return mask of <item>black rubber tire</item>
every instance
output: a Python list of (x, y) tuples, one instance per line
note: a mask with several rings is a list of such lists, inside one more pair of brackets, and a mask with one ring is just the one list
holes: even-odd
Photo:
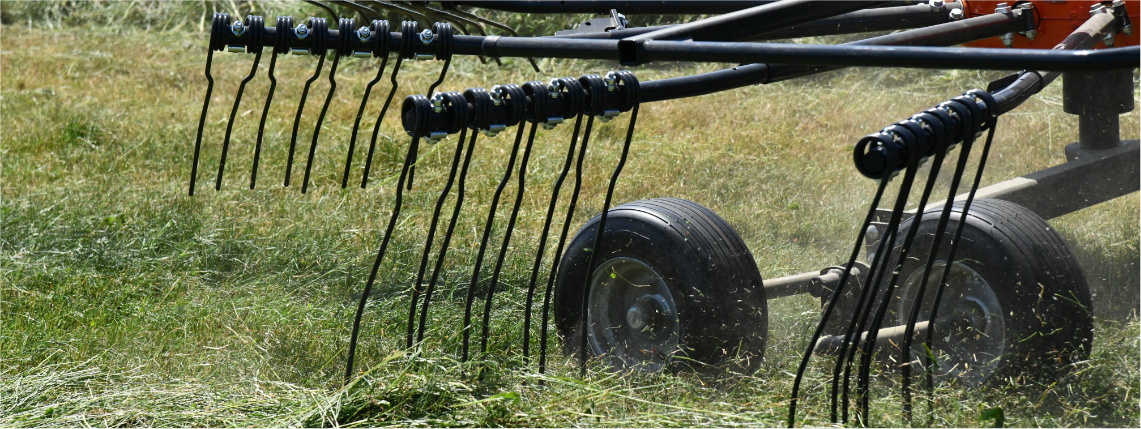
[[(962, 377), (965, 384), (979, 384), (1021, 374), (1033, 376), (1051, 374), (1066, 364), (1087, 359), (1091, 348), (1093, 333), (1091, 299), (1086, 280), (1077, 260), (1065, 242), (1047, 222), (1026, 208), (1007, 201), (992, 199), (977, 199), (972, 204), (955, 258), (954, 270), (975, 274), (984, 281), (974, 281), (963, 290), (982, 284), (991, 290), (998, 304), (1002, 325), (994, 332), (1003, 332), (1003, 341), (991, 341), (995, 345), (1002, 343), (1002, 351), (977, 373)], [(915, 289), (908, 289), (907, 278), (920, 279), (935, 236), (941, 208), (924, 214), (911, 251), (900, 272), (897, 301), (889, 320), (904, 322), (914, 300)], [(961, 202), (953, 206), (948, 226), (939, 250), (939, 260), (946, 260), (953, 234), (963, 216)], [(949, 287), (939, 307), (975, 306), (960, 295), (964, 304), (956, 304), (953, 288)], [(898, 241), (902, 241), (913, 222), (914, 218), (901, 223)], [(948, 334), (943, 346), (973, 341), (969, 339), (956, 339)], [(937, 285), (936, 280), (929, 282), (927, 296), (931, 296)], [(952, 329), (937, 326), (936, 337)], [(909, 303), (899, 300), (910, 291)], [(941, 343), (937, 339), (933, 346), (938, 353)], [(946, 316), (942, 309), (935, 319)], [(899, 244), (892, 255), (899, 255)]]
[[(577, 353), (582, 342), (579, 334), (587, 292), (584, 288), (587, 278), (606, 262), (618, 258), (633, 258), (652, 268), (664, 281), (676, 306), (678, 328), (678, 348), (669, 354), (667, 366), (674, 371), (696, 363), (743, 371), (755, 369), (762, 361), (767, 334), (768, 311), (761, 278), (752, 255), (741, 238), (727, 222), (712, 211), (694, 202), (675, 198), (659, 198), (628, 203), (609, 210), (602, 242), (602, 253), (595, 256), (591, 269), (586, 268), (599, 222), (598, 215), (586, 223), (570, 242), (561, 262), (554, 293), (555, 321), (567, 353)], [(629, 329), (620, 325), (611, 329)]]

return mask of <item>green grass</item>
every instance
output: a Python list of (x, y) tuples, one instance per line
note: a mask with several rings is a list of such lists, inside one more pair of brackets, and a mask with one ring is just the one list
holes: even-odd
[[(340, 387), (351, 317), (386, 223), (406, 138), (392, 113), (385, 121), (369, 190), (338, 188), (347, 139), (363, 87), (376, 71), (373, 61), (347, 60), (338, 74), (339, 88), (325, 124), (309, 194), (280, 186), (293, 113), (312, 58), (281, 57), (257, 190), (247, 189), (254, 133), (268, 83), (262, 71), (241, 105), (222, 192), (211, 190), (231, 97), (251, 58), (220, 52), (215, 58), (215, 84), (196, 197), (185, 196), (204, 82), (205, 37), (194, 20), (130, 24), (101, 25), (98, 10), (28, 27), (25, 18), (56, 12), (49, 6), (6, 2), (0, 60), (0, 426), (381, 426), (782, 426), (795, 365), (818, 315), (810, 298), (774, 299), (766, 362), (756, 373), (717, 377), (690, 373), (620, 376), (595, 367), (581, 380), (573, 362), (555, 352), (547, 376), (521, 362), (519, 319), (548, 191), (558, 171), (570, 126), (541, 134), (534, 147), (527, 194), (495, 304), (490, 353), (471, 363), (459, 363), (457, 333), (483, 218), (513, 133), (480, 142), (468, 186), (468, 202), (447, 262), (426, 345), (412, 353), (402, 350), (404, 313), (432, 207), (454, 148), (454, 137), (426, 151), (363, 326), (357, 366), (363, 376), (347, 389)], [(724, 216), (744, 238), (766, 278), (809, 271), (842, 262), (874, 187), (851, 167), (851, 145), (861, 136), (998, 76), (992, 73), (857, 69), (801, 80), (643, 106), (630, 162), (617, 188), (616, 202), (671, 195), (697, 201)], [(1137, 193), (1051, 221), (1079, 257), (1090, 282), (1097, 319), (1093, 356), (1057, 380), (1013, 380), (1001, 387), (973, 391), (944, 385), (934, 392), (934, 413), (918, 404), (917, 425), (985, 426), (981, 411), (1001, 407), (1007, 426), (1136, 426), (1139, 421), (1138, 198)], [(1061, 163), (1063, 146), (1077, 138), (1077, 119), (1060, 111), (1061, 86), (1055, 85), (1001, 120), (987, 184)], [(541, 60), (541, 74), (518, 58), (501, 68), (457, 58), (443, 90), (606, 72), (612, 65), (585, 61)], [(624, 130), (625, 116), (596, 131), (576, 226), (597, 212)], [(823, 393), (827, 362), (816, 358), (806, 384), (803, 424), (827, 425)], [(894, 379), (874, 382), (873, 425), (902, 425)], [(426, 90), (439, 64), (406, 63), (397, 99)], [(303, 155), (328, 82), (323, 77), (312, 89), (297, 148)], [(643, 81), (719, 67), (656, 66), (635, 71)], [(1138, 114), (1122, 115), (1123, 138), (1138, 139)], [(214, 4), (187, 3), (186, 14)], [(473, 376), (482, 363), (490, 368), (481, 381)], [(358, 152), (353, 175), (359, 178), (362, 155)]]

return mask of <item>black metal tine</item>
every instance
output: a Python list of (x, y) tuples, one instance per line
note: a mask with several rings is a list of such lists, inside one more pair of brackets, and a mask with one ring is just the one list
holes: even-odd
[[(864, 221), (855, 241), (852, 251), (839, 282), (823, 312), (821, 318), (798, 367), (790, 397), (789, 427), (794, 427), (796, 408), (799, 399), (799, 389), (809, 361), (814, 352), (816, 343), (822, 335), (836, 304), (843, 295), (843, 289), (846, 285), (851, 273), (851, 270), (859, 256), (867, 230), (873, 220), (880, 201), (887, 187), (889, 179), (885, 178), (880, 180)], [(831, 422), (836, 423), (836, 403), (834, 392), (831, 399), (832, 411)], [(832, 390), (835, 392), (835, 383)]]
[(456, 193), (457, 194), (455, 206), (441, 245), (429, 283), (424, 295), (424, 301), (421, 308), (416, 342), (423, 342), (427, 318), (432, 296), (446, 256), (449, 245), (463, 205), (467, 172), (479, 133), (473, 131), (469, 141), (460, 175)]
[(212, 19), (211, 36), (208, 45), (208, 54), (205, 69), (205, 75), (208, 81), (208, 84), (199, 123), (193, 156), (192, 170), (190, 179), (188, 196), (194, 196), (196, 179), (199, 162), (202, 137), (206, 118), (211, 98), (214, 81), (211, 71), (212, 59), (214, 51), (224, 49), (220, 34), (221, 31), (225, 31), (229, 29), (229, 15), (224, 13), (215, 13)]
[[(570, 143), (564, 165), (552, 189), (552, 194), (544, 222), (544, 226), (539, 240), (538, 249), (528, 285), (528, 291), (524, 308), (523, 355), (525, 362), (529, 361), (531, 316), (538, 276), (540, 271), (550, 228), (556, 208), (561, 187), (567, 176), (574, 159), (575, 151), (582, 123), (583, 114), (581, 112), (576, 118)], [(545, 325), (545, 316), (543, 321)]]
[(261, 44), (260, 45), (261, 36), (264, 32), (264, 25), (263, 18), (259, 16), (248, 15), (244, 26), (246, 31), (253, 42), (246, 48), (248, 52), (255, 52), (255, 57), (249, 73), (240, 83), (228, 121), (222, 149), (216, 181), (215, 190), (220, 190), (222, 182), (233, 125), (246, 85), (252, 80), (256, 73), (263, 51)]
[(324, 101), (323, 106), (315, 124), (301, 190), (303, 194), (307, 192), (311, 170), (317, 146), (321, 128), (330, 104), (337, 88), (337, 84), (335, 77), (339, 62), (342, 57), (352, 55), (352, 50), (349, 44), (349, 35), (353, 34), (354, 20), (347, 18), (338, 19), (338, 27), (339, 35), (336, 48), (334, 53), (334, 57), (329, 74), (329, 79), (330, 87)]
[[(352, 378), (356, 345), (359, 332), (359, 328), (366, 303), (377, 276), (382, 261), (396, 225), (402, 206), (404, 182), (411, 164), (415, 161), (414, 150), (420, 143), (420, 133), (413, 133), (413, 138), (405, 158), (401, 172), (396, 185), (396, 192), (393, 209), (390, 219), (364, 290), (361, 297), (354, 320), (350, 341), (346, 366), (345, 382), (346, 386)], [(423, 116), (427, 116), (425, 110), (430, 109), (430, 105), (425, 97), (418, 95), (408, 97), (413, 108), (421, 112)]]
[[(472, 13), (455, 8), (454, 10), (456, 14), (466, 16), (470, 19), (486, 23), (497, 28), (499, 28), (509, 33), (513, 37), (519, 37), (518, 33), (512, 28), (504, 24), (488, 19), (481, 17)], [(526, 57), (536, 72), (542, 72), (532, 57)], [(497, 64), (498, 62), (498, 58), (496, 58)]]
[[(287, 187), (290, 186), (291, 174), (296, 144), (297, 135), (308, 92), (311, 86), (319, 77), (324, 63), (325, 57), (323, 49), (319, 55), (318, 62), (314, 73), (305, 83), (296, 114), (291, 137), (287, 160), (287, 164), (285, 172), (285, 177), (283, 186)], [(309, 21), (312, 22), (319, 18), (314, 18)]]
[(406, 347), (411, 348), (414, 343), (414, 337), (417, 318), (417, 307), (420, 295), (420, 286), (424, 279), (442, 209), (454, 183), (462, 158), (467, 129), (463, 127), (456, 142), (456, 147), (448, 178), (438, 197), (430, 222), (427, 238), (425, 239), (416, 279), (412, 286), (409, 313), (407, 322)]
[(267, 74), (270, 81), (270, 85), (267, 92), (266, 102), (263, 107), (263, 112), (259, 124), (251, 172), (250, 189), (255, 189), (257, 174), (260, 162), (260, 158), (265, 124), (271, 105), (277, 82), (276, 78), (274, 74), (277, 58), (279, 53), (286, 53), (290, 51), (286, 41), (287, 34), (293, 31), (293, 19), (289, 16), (277, 16), (275, 41)]
[(382, 8), (396, 11), (412, 18), (417, 21), (418, 24), (423, 24), (427, 26), (431, 24), (432, 20), (426, 16), (416, 11), (390, 3), (378, 1), (364, 2), (365, 3), (370, 3)]
[(331, 3), (349, 8), (356, 12), (360, 17), (362, 22), (366, 22), (383, 19), (378, 12), (365, 6), (351, 1), (339, 0), (332, 0)]
[[(847, 421), (848, 398), (851, 366), (858, 351), (865, 355), (871, 354), (867, 346), (872, 343), (861, 341), (854, 347), (848, 345), (859, 338), (859, 333), (864, 332), (872, 312), (872, 303), (878, 294), (883, 274), (887, 267), (887, 257), (878, 257), (870, 266), (865, 289), (862, 291), (854, 318), (849, 324), (848, 329), (845, 333), (845, 340), (841, 345), (839, 358), (836, 365), (844, 367), (842, 404), (843, 422)], [(909, 163), (900, 185), (892, 215), (877, 249), (876, 255), (885, 255), (893, 248), (898, 235), (896, 231), (900, 223), (917, 169), (918, 155), (909, 157)], [(913, 154), (917, 151), (909, 150), (908, 155)], [(839, 369), (834, 369), (835, 376)]]
[[(453, 40), (453, 32), (450, 24), (437, 22), (433, 26), (434, 37), (438, 38), (437, 45), (436, 59), (443, 59), (444, 63), (439, 76), (429, 87), (425, 94), (431, 96), (445, 78), (450, 67), (452, 57), (451, 48)], [(415, 175), (415, 163), (409, 172), (409, 176), (407, 186), (408, 191), (412, 189)]]
[[(367, 84), (359, 107), (351, 133), (343, 177), (342, 182), (342, 189), (347, 188), (348, 180), (354, 154), (356, 140), (361, 120), (371, 93), (372, 88), (381, 80), (389, 58), (388, 52), (384, 52), (383, 58), (374, 79)], [(370, 28), (371, 36), (380, 40), (374, 44), (380, 46), (372, 51), (375, 58), (378, 54), (386, 49), (389, 33), (388, 22), (377, 20), (372, 23)], [(388, 99), (391, 100), (391, 94)]]
[(397, 60), (394, 66), (390, 79), (391, 87), (388, 95), (374, 125), (361, 183), (361, 188), (366, 189), (375, 149), (380, 127), (399, 86), (397, 79), (402, 63), (405, 58), (411, 58), (415, 55), (412, 45), (414, 37), (418, 31), (418, 24), (414, 21), (403, 21), (401, 24), (401, 31), (402, 35)]
[(527, 143), (524, 149), (517, 177), (518, 187), (514, 205), (511, 212), (497, 259), (485, 299), (481, 341), (481, 353), (486, 353), (490, 327), (490, 320), (494, 293), (500, 276), (512, 234), (525, 191), (526, 170), (539, 122), (533, 122), (530, 128)]
[(339, 22), (339, 17), (337, 13), (329, 7), (323, 3), (313, 0), (303, 0), (307, 3), (317, 6), (322, 9), (326, 11), (330, 16), (330, 20), (335, 22)]
[[(469, 35), (472, 33), (465, 24), (469, 24), (476, 28), (480, 36), (486, 36), (486, 33), (478, 23), (465, 18), (461, 16), (438, 9), (432, 8), (426, 5), (422, 6), (418, 6), (409, 2), (405, 2), (406, 6), (422, 12), (426, 15), (436, 17), (439, 21), (450, 22), (457, 26), (464, 35)], [(486, 59), (481, 55), (477, 57), (482, 64), (486, 64)], [(502, 65), (496, 57), (497, 65)]]
[(505, 173), (493, 195), (488, 214), (483, 230), (480, 247), (477, 254), (465, 304), (465, 310), (463, 326), (463, 344), (461, 362), (467, 362), (469, 353), (471, 319), (471, 314), (475, 291), (477, 287), (483, 259), (493, 226), (495, 214), (499, 204), (499, 199), (511, 176), (524, 132), (525, 122), (520, 122), (516, 132), (515, 140), (510, 153)]
[[(973, 183), (961, 210), (962, 214), (949, 248), (946, 265), (941, 275), (935, 296), (933, 300), (929, 320), (934, 320), (937, 316), (937, 310), (946, 286), (946, 280), (954, 261), (954, 257), (966, 223), (966, 218), (982, 178), (997, 125), (996, 104), (992, 95), (985, 91), (974, 90), (966, 92), (968, 96), (980, 98), (986, 104), (989, 115), (986, 119), (985, 125), (989, 130), (981, 152)], [(928, 329), (924, 344), (930, 349), (933, 338), (933, 329)], [(928, 370), (926, 376), (926, 382), (928, 390), (933, 390), (933, 380), (932, 371)], [(954, 193), (948, 196), (947, 206), (951, 205)], [(928, 362), (928, 366), (934, 365), (938, 366), (937, 362)], [(974, 136), (975, 128), (971, 129), (970, 135)], [(928, 259), (934, 259), (934, 252), (932, 252)], [(949, 213), (943, 216), (949, 217)]]
[(539, 373), (545, 373), (547, 351), (549, 313), (555, 279), (561, 260), (564, 248), (578, 202), (582, 184), (582, 176), (583, 166), (592, 132), (594, 121), (596, 116), (604, 113), (601, 94), (607, 88), (601, 77), (592, 74), (580, 77), (579, 81), (583, 86), (588, 88), (591, 104), (583, 108), (589, 113), (578, 154), (575, 169), (575, 182), (555, 252), (553, 256), (545, 289), (540, 332)]
[[(608, 185), (593, 246), (587, 261), (587, 271), (593, 268), (594, 257), (602, 252), (602, 240), (608, 213), (612, 200), (614, 188), (626, 161), (636, 125), (637, 116), (639, 111), (638, 94), (639, 83), (635, 76), (629, 71), (612, 72), (614, 78), (622, 83), (626, 90), (624, 108), (631, 108), (631, 116), (621, 154)], [(584, 298), (581, 311), (580, 342), (579, 362), (580, 366), (580, 377), (585, 377), (586, 373), (588, 325), (586, 316), (588, 311), (589, 300)], [(584, 297), (589, 296), (590, 286), (590, 276), (586, 276), (584, 284)]]
[(529, 363), (530, 347), (530, 334), (531, 316), (538, 276), (540, 271), (551, 224), (554, 216), (560, 190), (572, 164), (584, 113), (583, 104), (583, 86), (577, 79), (569, 78), (555, 80), (559, 86), (567, 90), (565, 94), (572, 107), (571, 111), (577, 112), (575, 124), (572, 131), (571, 140), (563, 167), (553, 187), (538, 246), (528, 286), (527, 296), (524, 307), (523, 353), (524, 361)]

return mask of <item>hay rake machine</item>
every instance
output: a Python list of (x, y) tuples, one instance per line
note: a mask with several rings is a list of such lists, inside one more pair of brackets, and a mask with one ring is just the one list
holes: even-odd
[[(821, 318), (800, 363), (790, 401), (789, 424), (794, 425), (802, 377), (812, 356), (834, 356), (830, 393), (831, 421), (868, 424), (869, 370), (875, 359), (899, 371), (905, 417), (911, 417), (911, 385), (918, 376), (929, 390), (938, 379), (976, 386), (1014, 372), (1044, 372), (1088, 354), (1092, 339), (1090, 296), (1081, 270), (1065, 243), (1044, 220), (1138, 190), (1138, 141), (1120, 141), (1118, 115), (1133, 110), (1133, 71), (1140, 56), (1130, 22), (1137, 17), (1137, 2), (911, 2), (845, 1), (624, 2), (598, 1), (412, 2), (313, 2), (334, 19), (278, 17), (271, 27), (258, 15), (236, 20), (221, 12), (213, 17), (206, 67), (207, 87), (195, 144), (189, 194), (195, 194), (206, 117), (214, 84), (210, 66), (215, 50), (254, 54), (249, 74), (242, 79), (229, 115), (214, 186), (221, 189), (233, 124), (247, 83), (255, 77), (265, 49), (269, 49), (268, 89), (253, 151), (250, 188), (255, 188), (266, 120), (277, 82), (273, 74), (279, 54), (316, 56), (315, 71), (305, 82), (292, 129), (283, 186), (291, 186), (299, 125), (311, 84), (319, 79), (327, 56), (329, 89), (313, 130), (299, 190), (305, 194), (340, 62), (380, 58), (376, 73), (363, 92), (349, 140), (340, 187), (349, 186), (354, 156), (365, 152), (360, 187), (367, 187), (382, 119), (391, 108), (403, 61), (441, 60), (441, 72), (425, 94), (405, 97), (397, 113), (409, 138), (387, 225), (353, 322), (345, 381), (354, 376), (353, 363), (362, 314), (401, 216), (405, 190), (412, 189), (421, 147), (458, 133), (448, 177), (436, 201), (408, 304), (404, 346), (414, 347), (425, 339), (425, 325), (464, 202), (469, 168), (480, 135), (514, 134), (505, 170), (488, 208), (469, 285), (485, 282), (487, 289), (467, 288), (460, 359), (468, 360), (477, 335), (481, 354), (487, 351), (493, 299), (519, 213), (536, 133), (573, 121), (573, 131), (548, 202), (530, 274), (521, 331), (524, 358), (537, 357), (539, 372), (546, 371), (550, 321), (583, 370), (591, 357), (616, 367), (653, 371), (681, 366), (751, 368), (762, 359), (767, 335), (768, 299), (807, 293), (821, 300)], [(877, 187), (848, 259), (837, 266), (762, 282), (751, 253), (727, 221), (694, 202), (670, 198), (635, 201), (612, 207), (615, 186), (628, 157), (641, 103), (690, 97), (795, 78), (851, 66), (1008, 70), (1016, 73), (924, 110), (855, 142), (854, 166)], [(1068, 163), (986, 188), (979, 185), (999, 119), (1063, 74), (1065, 110), (1080, 117), (1080, 141), (1067, 147)], [(628, 70), (438, 93), (455, 55), (487, 57), (545, 57), (611, 60), (628, 67), (660, 61), (740, 63), (721, 71), (643, 82)], [(579, 202), (585, 156), (594, 128), (624, 114), (630, 119), (599, 213), (570, 237), (571, 221)], [(510, 28), (471, 12), (479, 8), (526, 14), (591, 13), (607, 15), (548, 37), (518, 37)], [(763, 41), (877, 31), (891, 33), (840, 45), (769, 43)], [(630, 27), (625, 14), (702, 14), (710, 16), (675, 25)], [(496, 251), (492, 232), (507, 184), (514, 179), (518, 188)], [(953, 170), (945, 202), (930, 202), (940, 169)], [(388, 72), (388, 94), (378, 111), (370, 113), (369, 96)], [(376, 115), (367, 151), (357, 145), (362, 116)], [(880, 209), (885, 194), (896, 195), (891, 208)], [(932, 164), (926, 178), (917, 176), (923, 163)], [(408, 19), (397, 24), (382, 18), (396, 15)], [(919, 201), (908, 201), (913, 189), (921, 189)], [(564, 216), (556, 209), (569, 192)], [(488, 35), (486, 25), (509, 35)], [(968, 158), (977, 159), (977, 167), (968, 172)]]

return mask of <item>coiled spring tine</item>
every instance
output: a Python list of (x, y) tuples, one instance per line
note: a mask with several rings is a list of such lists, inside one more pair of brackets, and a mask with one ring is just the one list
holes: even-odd
[(449, 245), (463, 205), (467, 172), (479, 133), (473, 131), (469, 140), (459, 178), (457, 186), (457, 194), (455, 206), (436, 260), (428, 286), (424, 294), (424, 301), (421, 307), (416, 342), (423, 342), (430, 303), (449, 247)]
[[(636, 124), (637, 117), (640, 105), (638, 95), (639, 83), (634, 74), (628, 71), (619, 71), (614, 73), (616, 80), (620, 81), (625, 89), (625, 99), (622, 104), (623, 110), (630, 109), (631, 116), (621, 154), (610, 179), (592, 249), (595, 249), (588, 255), (587, 267), (593, 267), (594, 257), (602, 252), (602, 240), (608, 213), (612, 200), (614, 188), (624, 166), (627, 158)], [(582, 320), (581, 326), (579, 362), (580, 366), (580, 376), (585, 376), (587, 355), (587, 320), (588, 300), (584, 299), (581, 310)], [(584, 296), (589, 296), (590, 286), (590, 281), (588, 277), (584, 284)]]
[(192, 168), (189, 186), (189, 197), (194, 195), (203, 132), (214, 85), (214, 81), (211, 71), (213, 52), (225, 49), (219, 32), (229, 30), (229, 15), (224, 13), (215, 13), (212, 19), (211, 36), (208, 46), (208, 54), (205, 67), (205, 75), (208, 81), (208, 85), (204, 99), (194, 148)]
[(348, 180), (354, 154), (357, 135), (362, 118), (373, 87), (382, 79), (389, 58), (386, 49), (390, 35), (388, 22), (378, 20), (372, 22), (369, 28), (374, 47), (373, 52), (374, 57), (384, 55), (375, 77), (366, 86), (354, 123), (349, 141), (349, 145), (342, 182), (342, 189), (347, 188)]
[(312, 139), (302, 185), (301, 193), (306, 193), (312, 166), (317, 146), (321, 128), (329, 106), (337, 88), (337, 84), (335, 77), (340, 59), (344, 56), (349, 56), (353, 54), (352, 50), (349, 43), (349, 35), (353, 33), (354, 21), (349, 18), (342, 18), (338, 20), (338, 37), (337, 44), (329, 74), (329, 80), (330, 86), (321, 110), (316, 122), (312, 135)]
[(403, 21), (401, 24), (401, 40), (396, 63), (390, 77), (391, 88), (374, 125), (361, 183), (361, 188), (365, 189), (367, 185), (380, 127), (399, 86), (397, 79), (402, 63), (405, 58), (413, 58), (415, 54), (412, 48), (413, 39), (417, 32), (418, 28), (418, 24), (414, 21)]
[[(435, 23), (433, 26), (433, 37), (437, 39), (437, 49), (435, 54), (435, 58), (444, 60), (444, 64), (438, 77), (429, 87), (425, 94), (433, 94), (437, 87), (443, 82), (450, 67), (452, 56), (451, 48), (453, 41), (453, 31), (451, 25), (447, 23)], [(409, 173), (407, 185), (408, 190), (412, 190), (415, 173), (415, 163)], [(423, 43), (428, 43), (428, 41), (423, 41)]]
[[(523, 354), (525, 362), (529, 361), (530, 351), (530, 333), (532, 318), (532, 309), (537, 282), (550, 229), (556, 208), (561, 188), (568, 174), (573, 161), (583, 118), (582, 99), (582, 86), (576, 79), (560, 79), (561, 84), (568, 87), (568, 94), (572, 99), (577, 97), (577, 101), (572, 101), (572, 105), (577, 106), (573, 109), (578, 112), (564, 163), (559, 175), (551, 191), (551, 196), (539, 241), (538, 248), (528, 284), (527, 295), (524, 307)], [(542, 323), (546, 323), (545, 317)]]
[[(396, 193), (390, 218), (383, 238), (357, 309), (354, 319), (350, 340), (346, 365), (345, 384), (347, 385), (352, 379), (356, 346), (359, 333), (360, 322), (369, 296), (374, 284), (382, 261), (396, 225), (402, 206), (404, 182), (411, 164), (416, 160), (413, 156), (414, 150), (419, 144), (423, 133), (423, 129), (413, 133), (413, 137), (404, 161), (402, 169), (396, 185)], [(415, 94), (405, 101), (405, 109), (410, 110), (422, 116), (427, 116), (430, 105), (425, 97)]]
[(267, 75), (270, 82), (258, 129), (251, 172), (250, 189), (255, 189), (257, 174), (259, 168), (261, 151), (266, 120), (270, 109), (277, 82), (274, 72), (277, 59), (279, 53), (285, 53), (289, 52), (289, 48), (287, 44), (287, 34), (292, 31), (293, 25), (293, 19), (289, 16), (278, 16), (276, 23), (276, 31), (274, 49), (273, 49)]
[[(465, 303), (465, 311), (463, 325), (463, 341), (461, 361), (466, 362), (469, 356), (471, 325), (471, 314), (483, 261), (492, 230), (495, 216), (503, 190), (509, 182), (522, 141), (526, 122), (520, 120), (504, 174), (493, 196), (483, 230), (480, 246), (477, 254)], [(505, 90), (510, 96), (509, 101), (514, 104), (522, 103), (525, 97), (521, 88), (515, 85), (504, 85)]]
[(255, 76), (262, 54), (261, 36), (264, 32), (264, 24), (262, 16), (248, 15), (244, 26), (252, 43), (247, 44), (246, 51), (255, 53), (255, 57), (248, 75), (240, 83), (228, 121), (221, 154), (216, 181), (215, 190), (220, 190), (222, 183), (233, 124), (246, 86)]
[[(327, 35), (327, 31), (317, 31), (317, 28), (310, 28), (309, 33), (310, 37), (317, 37), (316, 48), (310, 49), (310, 54), (318, 56), (318, 62), (313, 75), (305, 82), (295, 117), (291, 136), (284, 182), (283, 186), (288, 187), (291, 181), (291, 174), (297, 138), (300, 122), (309, 90), (311, 86), (320, 76), (325, 59), (324, 39)], [(325, 30), (325, 20), (322, 18), (310, 18), (309, 25), (312, 26), (320, 25), (322, 30)]]
[(441, 213), (445, 202), (450, 192), (460, 165), (467, 129), (464, 125), (468, 122), (467, 102), (465, 97), (457, 92), (439, 94), (448, 112), (452, 113), (452, 128), (448, 130), (449, 133), (459, 131), (461, 136), (457, 139), (455, 152), (447, 180), (438, 198), (432, 215), (417, 274), (411, 293), (410, 305), (407, 323), (407, 330), (406, 339), (407, 347), (412, 348), (416, 324), (417, 308), (420, 293), (420, 286), (423, 282)]

